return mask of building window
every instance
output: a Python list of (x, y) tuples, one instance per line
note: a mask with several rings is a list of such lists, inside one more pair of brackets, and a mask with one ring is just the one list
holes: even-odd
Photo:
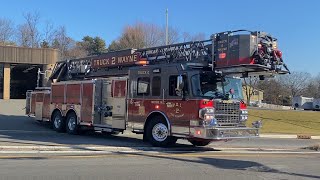
[(142, 78), (138, 78), (138, 82), (137, 87), (138, 90), (137, 95), (140, 96), (145, 96), (149, 95), (150, 91), (150, 78), (148, 77), (140, 77)]
[(159, 76), (155, 76), (157, 77), (153, 77), (152, 82), (152, 96), (160, 96), (161, 92), (161, 77)]

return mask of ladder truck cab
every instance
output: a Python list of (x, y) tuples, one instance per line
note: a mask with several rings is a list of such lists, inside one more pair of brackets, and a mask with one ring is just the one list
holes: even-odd
[(285, 74), (289, 72), (282, 59), (282, 52), (276, 48), (277, 39), (265, 33), (240, 30), (213, 34), (209, 40), (183, 43), (143, 49), (133, 49), (110, 52), (94, 56), (57, 62), (50, 79), (51, 83), (50, 88), (37, 88), (36, 90), (27, 92), (27, 114), (40, 121), (49, 121), (55, 131), (76, 134), (83, 130), (92, 130), (112, 134), (129, 130), (135, 133), (143, 134), (143, 138), (155, 146), (169, 146), (175, 143), (178, 138), (183, 138), (197, 146), (204, 146), (213, 141), (240, 138), (259, 137), (260, 120), (254, 123), (252, 127), (245, 127), (248, 116), (247, 106), (243, 101), (241, 78), (254, 75), (262, 79), (266, 76), (278, 74)]

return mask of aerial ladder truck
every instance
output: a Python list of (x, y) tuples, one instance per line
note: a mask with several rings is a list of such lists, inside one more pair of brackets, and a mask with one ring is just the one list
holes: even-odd
[(241, 138), (253, 138), (259, 136), (260, 121), (253, 123), (253, 127), (247, 127), (248, 112), (247, 107), (243, 100), (241, 79), (250, 76), (256, 76), (263, 80), (265, 76), (270, 76), (290, 73), (282, 59), (282, 53), (277, 47), (277, 39), (264, 32), (239, 30), (213, 34), (209, 40), (189, 42), (142, 49), (129, 49), (110, 52), (78, 59), (73, 59), (57, 62), (49, 79), (50, 87), (40, 88), (27, 92), (27, 115), (33, 116), (37, 121), (49, 121), (55, 131), (76, 134), (86, 130), (99, 131), (109, 134), (115, 134), (128, 130), (138, 134), (142, 134), (144, 140), (149, 142), (154, 146), (169, 146), (174, 144), (179, 138), (186, 139), (195, 146), (204, 146), (213, 141)]

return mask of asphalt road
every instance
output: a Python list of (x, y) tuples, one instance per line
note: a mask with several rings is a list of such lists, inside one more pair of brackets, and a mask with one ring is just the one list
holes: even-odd
[(240, 180), (279, 179), (283, 180), (288, 179), (292, 180), (311, 179), (320, 179), (319, 164), (320, 157), (319, 154), (315, 155), (301, 154), (290, 154), (286, 155), (282, 154), (244, 154), (216, 152), (208, 153), (189, 153), (165, 154), (135, 153), (115, 154), (92, 156), (61, 156), (57, 157), (53, 156), (39, 157), (18, 157), (14, 158), (10, 157), (6, 158), (2, 157), (0, 161), (0, 179), (42, 179), (40, 180), (55, 179), (86, 180), (89, 179), (142, 179), (181, 179), (185, 180), (190, 179), (236, 179)]
[[(21, 101), (12, 101), (4, 103), (0, 101), (0, 179), (109, 179), (283, 179), (320, 179), (319, 163), (320, 154), (313, 151), (300, 149), (315, 144), (319, 144), (319, 140), (277, 139), (264, 138), (236, 140), (225, 142), (214, 142), (206, 148), (200, 148), (194, 149), (186, 140), (179, 140), (176, 147), (168, 149), (154, 149), (149, 144), (142, 142), (142, 136), (130, 133), (121, 134), (116, 136), (108, 136), (97, 133), (89, 133), (81, 135), (70, 135), (63, 133), (57, 133), (51, 130), (47, 124), (37, 122), (31, 118), (24, 116)], [(59, 147), (70, 148), (66, 152), (57, 150), (51, 151), (39, 151), (33, 147)], [(15, 148), (24, 149), (15, 152)], [(270, 149), (284, 149), (279, 151)]]

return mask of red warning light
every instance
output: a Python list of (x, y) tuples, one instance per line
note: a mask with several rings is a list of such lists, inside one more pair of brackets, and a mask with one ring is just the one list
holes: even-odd
[(219, 56), (220, 59), (222, 59), (226, 58), (226, 53), (220, 53)]
[(197, 130), (196, 133), (197, 135), (201, 135), (201, 131), (199, 130)]
[(159, 109), (161, 107), (159, 105), (155, 105), (155, 109)]

